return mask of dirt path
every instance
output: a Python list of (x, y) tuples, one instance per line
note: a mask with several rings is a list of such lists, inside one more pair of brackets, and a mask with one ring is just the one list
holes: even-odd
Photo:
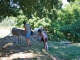
[(0, 31), (0, 37), (3, 37), (8, 35), (9, 33), (10, 35), (11, 30), (9, 29), (1, 28)]
[[(4, 47), (6, 48), (1, 49), (0, 52), (0, 60), (51, 60), (55, 59), (53, 60), (57, 60), (53, 57), (50, 57), (48, 53), (49, 52), (47, 52), (43, 49), (43, 45), (38, 43), (32, 39), (31, 40), (32, 46), (31, 47), (27, 47), (26, 42), (22, 37), (21, 41), (22, 39), (21, 43), (22, 41), (22, 45), (16, 45), (14, 42), (14, 37), (12, 36), (6, 37), (4, 36), (8, 36), (6, 35), (10, 34), (11, 30), (12, 29), (0, 28), (0, 37), (5, 37), (5, 38), (0, 39), (0, 49), (2, 44), (2, 47), (6, 46)], [(17, 40), (16, 38), (15, 40)], [(52, 58), (53, 58), (53, 59), (52, 59)]]
[[(53, 59), (56, 60), (56, 59), (54, 59), (54, 58), (52, 59), (50, 56), (48, 52), (47, 52), (43, 49), (43, 45), (40, 44), (35, 42), (34, 40), (31, 39), (32, 46), (30, 47), (27, 46), (25, 39), (23, 38), (21, 39), (23, 41), (21, 42), (22, 44), (19, 44), (17, 45), (14, 43), (14, 37), (13, 36), (10, 36), (0, 39), (0, 44), (3, 43), (2, 46), (5, 47), (0, 50), (0, 60), (53, 60)], [(17, 39), (15, 39), (15, 42)], [(24, 44), (23, 44), (24, 43)], [(0, 46), (1, 46), (1, 45)]]

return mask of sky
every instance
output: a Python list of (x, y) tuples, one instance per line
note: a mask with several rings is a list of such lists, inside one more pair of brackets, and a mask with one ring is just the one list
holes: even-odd
[(70, 3), (66, 1), (68, 0), (62, 0), (63, 5), (62, 8), (64, 8), (66, 4), (68, 4)]

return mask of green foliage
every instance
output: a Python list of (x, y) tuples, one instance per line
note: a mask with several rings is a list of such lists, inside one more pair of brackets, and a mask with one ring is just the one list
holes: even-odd
[(69, 2), (74, 2), (76, 0), (66, 0)]
[(47, 17), (45, 18), (40, 19), (39, 17), (34, 17), (34, 16), (30, 19), (26, 18), (24, 15), (20, 15), (19, 17), (18, 15), (16, 22), (17, 22), (16, 26), (22, 27), (23, 26), (23, 22), (21, 22), (25, 20), (27, 24), (28, 22), (30, 24), (32, 29), (34, 29), (36, 27), (41, 27), (39, 26), (45, 27), (50, 26), (51, 20), (48, 18)]
[(15, 18), (13, 17), (7, 17), (3, 20), (2, 21), (0, 24), (0, 26), (7, 26), (5, 27), (10, 26), (14, 26), (15, 24)]
[[(53, 9), (60, 9), (62, 5), (61, 0), (53, 0), (55, 1), (51, 0), (13, 0), (11, 5), (11, 1), (10, 3), (11, 0), (6, 1), (8, 0), (0, 0), (0, 16), (4, 17), (9, 16), (18, 16), (20, 14), (19, 11), (22, 10), (24, 15), (28, 17), (28, 18), (32, 18), (32, 14), (40, 18), (46, 17), (49, 13), (50, 16), (52, 14), (50, 14), (52, 10), (53, 12)], [(17, 4), (17, 5), (16, 6), (16, 4)], [(13, 6), (12, 7), (12, 5), (13, 5)]]
[(66, 39), (67, 39), (74, 42), (80, 42), (80, 34), (79, 29), (80, 31), (79, 25), (80, 27), (79, 21), (80, 23), (79, 19), (80, 21), (80, 7), (79, 9), (80, 4), (75, 3), (71, 5), (70, 5), (63, 9), (59, 11), (58, 12), (58, 20), (59, 24), (61, 27), (59, 30), (64, 33)]
[(56, 60), (63, 60), (61, 59), (66, 60), (79, 60), (80, 55), (79, 51), (80, 47), (80, 42), (79, 44), (75, 43), (70, 45), (68, 44), (63, 45), (65, 44), (59, 44), (61, 43), (49, 41), (49, 53), (53, 54), (52, 55), (57, 57), (58, 59)]
[[(42, 1), (38, 0), (40, 1), (35, 1), (36, 3), (36, 7), (34, 3), (35, 2), (31, 3), (31, 5), (29, 8), (25, 3), (24, 6), (26, 7), (27, 6), (27, 10), (23, 9), (21, 11), (19, 16), (17, 16), (17, 26), (21, 26), (20, 25), (22, 26), (22, 21), (25, 20), (26, 20), (26, 22), (30, 24), (33, 30), (36, 26), (37, 27), (42, 26), (48, 33), (49, 39), (52, 40), (60, 41), (60, 39), (68, 39), (69, 41), (78, 42), (80, 41), (79, 39), (80, 39), (79, 27), (80, 25), (79, 24), (80, 14), (79, 10), (80, 12), (80, 7), (79, 9), (80, 3), (79, 5), (76, 1), (76, 3), (72, 3), (71, 5), (68, 5), (64, 8), (60, 10), (55, 10), (58, 8), (52, 8), (52, 6), (51, 4), (49, 8), (49, 5), (47, 9), (46, 4), (42, 4), (45, 2), (43, 1)], [(30, 8), (31, 6), (34, 8)], [(47, 0), (46, 3), (48, 3)], [(20, 7), (23, 8), (24, 8), (24, 7)], [(29, 0), (28, 2), (30, 2)], [(29, 9), (31, 10), (28, 10)], [(22, 17), (23, 16), (25, 17)]]
[(19, 27), (23, 27), (23, 23), (24, 19), (27, 23), (28, 20), (26, 16), (22, 14), (20, 15), (18, 15), (15, 22), (17, 23), (15, 25)]
[[(55, 11), (52, 10), (54, 9), (58, 9), (61, 8), (61, 1), (59, 0), (53, 0), (55, 1), (51, 0), (33, 0), (35, 1), (31, 0), (22, 0), (24, 1), (20, 0), (20, 7), (22, 10), (24, 15), (25, 15), (29, 18), (33, 17), (32, 16), (32, 14), (40, 18), (46, 17), (48, 14), (51, 15), (50, 13)], [(25, 12), (26, 12), (26, 13), (25, 14)]]
[(19, 8), (16, 7), (18, 6), (15, 6), (11, 7), (10, 2), (10, 0), (0, 0), (0, 20), (1, 18), (1, 17), (12, 16), (17, 16), (18, 14)]
[[(22, 22), (22, 21), (26, 20), (25, 21), (31, 25), (32, 29), (34, 29), (36, 27), (42, 26), (48, 33), (49, 38), (50, 40), (54, 40), (59, 41), (61, 39), (65, 39), (65, 38), (71, 41), (76, 42), (80, 42), (80, 34), (79, 29), (80, 31), (79, 25), (80, 27), (79, 21), (80, 23), (79, 19), (80, 21), (80, 3), (79, 3), (80, 1), (78, 0), (67, 0), (71, 3), (68, 5), (67, 4), (65, 8), (60, 8), (62, 7), (62, 3), (61, 0), (14, 0), (13, 3), (13, 4), (17, 4), (18, 1), (18, 6), (11, 7), (10, 2), (9, 0), (8, 1), (6, 0), (0, 0), (0, 21), (5, 19), (4, 18), (4, 17), (9, 16), (16, 16), (15, 18), (15, 22), (16, 26), (21, 27), (23, 27)], [(8, 23), (8, 19), (6, 19), (6, 22), (3, 22), (2, 26), (4, 23), (6, 26), (10, 25), (10, 21), (9, 24), (6, 24), (7, 21)], [(12, 25), (14, 24), (11, 21)], [(19, 7), (19, 8), (16, 7), (20, 6)]]

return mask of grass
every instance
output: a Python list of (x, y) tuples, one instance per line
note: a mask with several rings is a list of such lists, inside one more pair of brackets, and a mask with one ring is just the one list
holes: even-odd
[[(50, 60), (50, 58), (49, 55), (51, 54), (54, 57), (58, 60), (79, 60), (80, 59), (80, 43), (77, 44), (77, 43), (72, 44), (69, 46), (68, 45), (61, 44), (59, 42), (52, 42), (52, 41), (50, 41), (48, 43), (49, 44), (49, 51), (47, 52), (43, 48), (43, 46), (42, 45), (36, 45), (36, 43), (33, 42), (32, 44), (35, 46), (32, 46), (31, 48), (29, 48), (30, 51), (33, 51), (34, 53), (41, 54), (41, 55), (45, 55), (46, 56), (47, 60)], [(45, 60), (45, 58), (43, 60)], [(42, 58), (41, 58), (42, 59)]]
[[(49, 51), (47, 52), (44, 51), (43, 46), (39, 44), (34, 42), (33, 40), (32, 42), (33, 46), (27, 50), (29, 50), (29, 51), (34, 53), (37, 54), (46, 55), (47, 57), (47, 60), (50, 60), (48, 56), (47, 55), (50, 54), (57, 58), (57, 60), (80, 60), (80, 43), (75, 43), (70, 46), (62, 44), (61, 44), (58, 42), (49, 41), (48, 44), (49, 42)], [(45, 60), (46, 57), (44, 55), (44, 59), (42, 60)], [(3, 36), (0, 36), (0, 38), (3, 38)], [(33, 58), (36, 60), (37, 60), (37, 58)], [(0, 28), (2, 28), (1, 26)], [(49, 54), (47, 54), (47, 53), (48, 53)], [(42, 58), (41, 57), (41, 59), (42, 59)]]
[[(80, 58), (80, 42), (79, 44), (75, 43), (70, 46), (61, 44), (58, 42), (49, 42), (49, 46), (50, 44), (49, 49), (49, 53), (52, 54), (52, 55), (57, 57), (58, 59), (59, 60), (79, 60)], [(52, 45), (52, 46), (51, 47), (51, 45)]]
[[(30, 53), (34, 53), (34, 56), (36, 54), (36, 56), (34, 58), (32, 58), (32, 60), (53, 60), (53, 59), (51, 59), (51, 56), (57, 59), (56, 60), (80, 60), (80, 43), (75, 43), (70, 45), (69, 47), (68, 45), (60, 44), (60, 42), (53, 42), (53, 41), (50, 41), (48, 43), (49, 44), (49, 51), (48, 51), (47, 52), (43, 49), (43, 45), (39, 43), (36, 43), (35, 41), (31, 40), (32, 46), (31, 47), (27, 47), (26, 42), (25, 40), (22, 40), (22, 41), (25, 41), (23, 42), (24, 44), (22, 45), (14, 47), (19, 50), (22, 50), (23, 52), (28, 52), (29, 53), (30, 52)], [(5, 50), (3, 51), (4, 54), (6, 52), (7, 53), (6, 51), (8, 51), (8, 53), (11, 53), (9, 52), (11, 49), (10, 47), (5, 48)], [(4, 42), (6, 38), (4, 38)], [(11, 39), (9, 38), (8, 39), (11, 40), (12, 38)], [(25, 43), (24, 42), (25, 42)], [(13, 48), (12, 48), (13, 49)], [(5, 51), (5, 52), (4, 52)], [(19, 59), (18, 59), (19, 60)], [(55, 60), (55, 59), (54, 59)]]

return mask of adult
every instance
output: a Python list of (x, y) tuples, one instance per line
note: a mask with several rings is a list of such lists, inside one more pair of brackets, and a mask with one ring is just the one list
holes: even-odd
[(28, 46), (31, 46), (30, 38), (31, 32), (31, 28), (30, 24), (27, 24), (24, 20), (23, 23), (24, 25), (23, 26), (25, 30), (25, 34), (26, 32), (25, 36)]

